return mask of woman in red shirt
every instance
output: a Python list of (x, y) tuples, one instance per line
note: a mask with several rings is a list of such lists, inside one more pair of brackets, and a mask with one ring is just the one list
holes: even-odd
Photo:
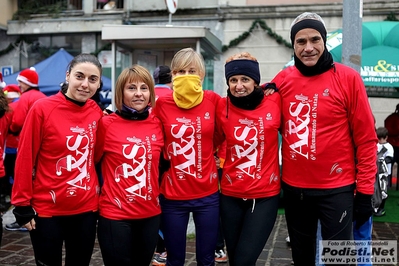
[(166, 249), (168, 253), (166, 265), (183, 266), (185, 262), (186, 240), (187, 227), (190, 213), (193, 213), (196, 233), (196, 257), (198, 265), (209, 266), (215, 263), (214, 254), (216, 245), (219, 216), (218, 178), (214, 154), (214, 143), (216, 104), (220, 96), (212, 91), (203, 91), (202, 84), (205, 74), (205, 66), (202, 56), (191, 48), (186, 48), (177, 52), (172, 60), (171, 65), (173, 81), (173, 93), (159, 98), (154, 112), (161, 120), (165, 136), (165, 157), (170, 161), (170, 167), (162, 176), (161, 190), (162, 222), (161, 226), (164, 236)]
[(21, 132), (15, 169), (14, 185), (12, 191), (12, 202), (15, 206), (14, 213), (19, 225), (26, 227), (29, 231), (37, 265), (62, 265), (63, 247), (65, 241), (65, 265), (75, 265), (84, 266), (89, 265), (95, 242), (97, 219), (99, 183), (94, 164), (94, 148), (98, 124), (103, 112), (91, 98), (100, 86), (102, 70), (101, 64), (95, 56), (88, 54), (80, 54), (70, 62), (66, 75), (69, 89), (64, 93), (60, 91), (56, 95), (37, 100), (28, 113)]
[(246, 51), (232, 56), (227, 59), (225, 66), (225, 74), (228, 87), (227, 97), (221, 99), (217, 107), (218, 112), (216, 117), (217, 131), (222, 135), (226, 142), (226, 153), (221, 181), (220, 208), (223, 234), (225, 239), (230, 266), (254, 266), (265, 245), (274, 225), (277, 214), (280, 189), (280, 177), (278, 155), (278, 132), (280, 125), (280, 117), (281, 107), (280, 96), (277, 92), (269, 96), (264, 96), (264, 92), (260, 85), (260, 73), (258, 61)]
[(96, 154), (96, 161), (101, 160), (101, 170), (104, 183), (101, 189), (99, 205), (100, 213), (98, 228), (98, 237), (103, 259), (105, 265), (129, 266), (134, 265), (150, 265), (158, 237), (161, 211), (159, 201), (159, 163), (161, 151), (164, 143), (161, 122), (151, 113), (151, 107), (155, 107), (155, 98), (154, 82), (150, 73), (143, 66), (135, 65), (129, 68), (124, 69), (118, 78), (115, 89), (115, 101), (116, 113), (105, 116), (101, 119), (97, 133)]

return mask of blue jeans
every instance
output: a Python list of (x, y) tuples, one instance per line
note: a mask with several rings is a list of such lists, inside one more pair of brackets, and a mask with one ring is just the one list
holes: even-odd
[(321, 236), (321, 225), (319, 220), (318, 223), (317, 234), (316, 251), (316, 266), (324, 266), (324, 264), (320, 263), (319, 264), (320, 255), (319, 257), (319, 253), (320, 251), (318, 250), (323, 248), (323, 246), (318, 242), (323, 240)]
[[(372, 239), (372, 216), (371, 216), (368, 221), (367, 221), (358, 229), (356, 229), (356, 221), (354, 221), (353, 226), (353, 230), (354, 240), (358, 240), (371, 241)], [(366, 264), (356, 264), (359, 266), (371, 266), (372, 264), (373, 263), (370, 263)], [(368, 246), (369, 251), (371, 254), (371, 248), (372, 247)]]
[(185, 262), (187, 229), (189, 220), (189, 216), (192, 211), (195, 226), (196, 246), (196, 258), (198, 266), (214, 266), (214, 258), (219, 222), (219, 192), (203, 198), (192, 200), (170, 200), (166, 199), (161, 195), (160, 199), (162, 212), (161, 219), (161, 226), (163, 231), (166, 249), (168, 253), (167, 262), (167, 266), (183, 266)]

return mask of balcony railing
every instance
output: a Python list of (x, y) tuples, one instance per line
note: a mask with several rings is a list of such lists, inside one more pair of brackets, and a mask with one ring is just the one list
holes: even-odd
[(18, 0), (18, 11), (13, 15), (13, 20), (25, 20), (30, 18), (39, 16), (44, 15), (54, 17), (59, 17), (61, 14), (66, 12), (81, 11), (83, 10), (83, 2), (88, 1), (96, 1), (93, 7), (93, 11), (108, 10), (117, 10), (123, 9), (123, 0), (117, 0), (113, 1), (105, 0)]

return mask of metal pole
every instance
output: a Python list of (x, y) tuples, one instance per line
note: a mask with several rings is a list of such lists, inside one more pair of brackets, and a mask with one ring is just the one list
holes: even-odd
[(360, 73), (361, 67), (362, 43), (362, 27), (363, 5), (363, 0), (343, 0), (343, 28), (342, 32), (343, 36), (342, 51), (342, 57), (341, 62), (346, 65), (350, 66)]
[(112, 111), (114, 111), (116, 110), (115, 99), (115, 91), (116, 73), (116, 62), (117, 58), (116, 53), (116, 44), (114, 40), (112, 42), (111, 49), (112, 57), (111, 76), (111, 88), (112, 96), (111, 101), (112, 107)]
[(197, 39), (196, 44), (196, 52), (200, 54), (201, 54), (201, 46), (200, 41), (201, 40)]

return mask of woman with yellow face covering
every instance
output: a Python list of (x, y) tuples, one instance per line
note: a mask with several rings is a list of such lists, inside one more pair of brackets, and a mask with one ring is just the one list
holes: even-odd
[(203, 266), (215, 265), (214, 255), (217, 238), (219, 215), (218, 176), (214, 156), (214, 147), (213, 140), (215, 129), (215, 108), (220, 96), (212, 91), (203, 91), (202, 84), (205, 74), (205, 68), (203, 58), (191, 48), (186, 48), (177, 52), (172, 60), (171, 65), (173, 84), (173, 94), (159, 98), (154, 112), (162, 122), (165, 138), (164, 156), (170, 163), (170, 168), (162, 175), (161, 192), (160, 198), (162, 213), (161, 225), (164, 235), (166, 249), (168, 253), (167, 265), (183, 266), (185, 261), (186, 241), (186, 235), (190, 212), (192, 212), (196, 230), (196, 256), (197, 264)]

